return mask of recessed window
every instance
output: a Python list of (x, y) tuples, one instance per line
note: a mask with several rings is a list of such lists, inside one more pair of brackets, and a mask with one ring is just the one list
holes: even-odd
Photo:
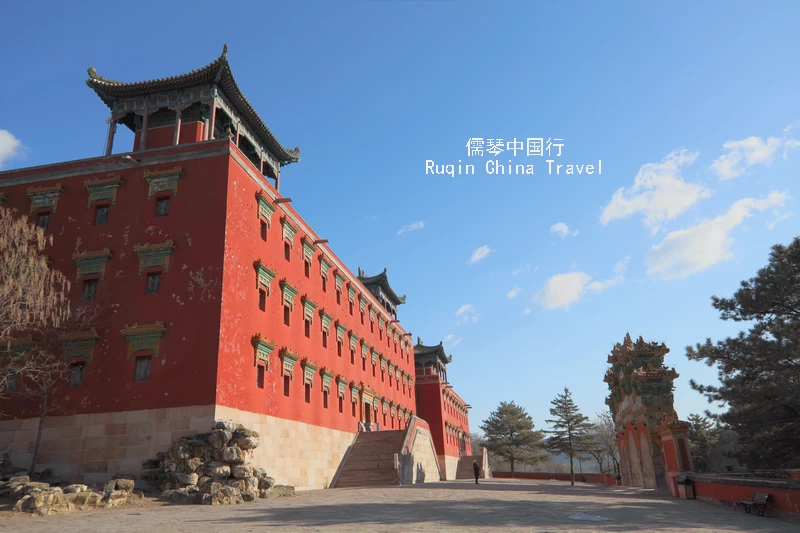
[(356, 417), (356, 402), (352, 402), (352, 416), (355, 417)]
[(82, 384), (84, 368), (84, 364), (81, 363), (71, 365), (70, 370), (69, 387), (76, 387)]
[(47, 230), (49, 226), (50, 218), (50, 212), (40, 213), (37, 216), (37, 226), (43, 230)]
[(383, 369), (381, 372), (381, 381), (384, 382), (385, 380), (385, 373)]
[(284, 375), (283, 378), (283, 393), (285, 397), (289, 397), (290, 395), (290, 376), (288, 375)]
[(382, 334), (383, 330), (381, 329), (379, 329), (379, 340), (382, 340)]
[(309, 320), (307, 318), (304, 322), (305, 332), (305, 336), (308, 338), (310, 338), (310, 330), (311, 324)]
[(84, 280), (83, 284), (82, 299), (85, 301), (91, 301), (95, 300), (97, 291), (98, 281), (97, 279), (92, 279), (88, 280)]
[(265, 388), (264, 387), (265, 371), (265, 367), (261, 365), (257, 365), (257, 387), (261, 389)]
[(328, 409), (328, 391), (323, 391), (323, 407), (326, 409)]
[(354, 305), (352, 301), (350, 301), (349, 304), (349, 313), (351, 316), (353, 315)]
[(341, 291), (337, 289), (336, 294), (336, 300), (337, 304), (340, 304), (341, 302)]
[(6, 392), (13, 392), (17, 391), (20, 378), (20, 373), (13, 371), (8, 373), (6, 380)]
[(366, 371), (366, 358), (362, 358), (362, 371)]
[(370, 323), (370, 332), (373, 333), (374, 333), (374, 321), (371, 320)]
[(342, 348), (343, 346), (341, 341), (337, 340), (337, 353), (338, 357), (341, 357), (342, 355)]
[(288, 306), (284, 306), (284, 324), (287, 326), (291, 325), (290, 324), (290, 310)]
[(289, 244), (290, 243), (284, 243), (284, 256), (286, 261), (290, 261), (291, 259), (291, 248)]
[(95, 212), (95, 225), (103, 225), (108, 223), (109, 206), (97, 206)]
[(266, 305), (266, 291), (262, 289), (259, 289), (259, 308), (260, 310), (265, 311)]
[(341, 397), (338, 397), (338, 403), (339, 413), (343, 413), (343, 397), (339, 396)]
[(148, 381), (150, 378), (150, 371), (152, 358), (150, 355), (145, 357), (140, 357), (136, 358), (135, 377), (134, 381), (139, 382)]
[(169, 212), (170, 197), (156, 198), (156, 211), (155, 216), (157, 217), (168, 216)]
[(372, 376), (375, 377), (376, 375), (376, 366), (374, 363), (372, 366)]
[(311, 266), (309, 262), (305, 260), (304, 265), (304, 273), (307, 278), (311, 277), (310, 276), (310, 270)]
[(311, 399), (311, 386), (309, 383), (305, 383), (304, 387), (305, 391), (305, 403), (310, 403)]
[(356, 350), (352, 349), (350, 351), (350, 361), (354, 366), (355, 356), (355, 351)]
[(365, 318), (365, 314), (362, 310), (360, 313), (360, 321), (363, 326), (364, 324)]
[(327, 291), (327, 279), (323, 276), (321, 276), (322, 283), (321, 284), (322, 291), (325, 292)]
[(266, 222), (262, 220), (261, 222), (260, 220), (260, 236), (262, 240), (266, 242), (267, 240), (267, 226)]
[(327, 348), (327, 336), (328, 336), (327, 332), (323, 330), (322, 335), (322, 344), (323, 348)]
[(160, 289), (160, 284), (161, 272), (156, 272), (147, 274), (147, 279), (146, 294), (155, 294), (159, 293)]

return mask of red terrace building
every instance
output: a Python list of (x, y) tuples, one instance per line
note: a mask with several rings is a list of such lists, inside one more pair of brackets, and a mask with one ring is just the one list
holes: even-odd
[[(299, 160), (298, 151), (284, 149), (243, 96), (232, 75), (225, 52), (208, 66), (184, 75), (136, 83), (113, 82), (90, 69), (87, 83), (112, 110), (105, 156), (0, 173), (0, 198), (5, 205), (27, 215), (54, 237), (51, 265), (73, 279), (73, 301), (108, 299), (110, 311), (96, 327), (67, 333), (63, 338), (64, 355), (72, 366), (71, 378), (56, 394), (45, 426), (38, 464), (71, 481), (100, 482), (117, 473), (139, 473), (143, 459), (152, 458), (180, 436), (209, 430), (214, 419), (229, 418), (261, 433), (261, 444), (253, 461), (281, 482), (301, 488), (327, 487), (359, 429), (405, 429), (416, 412), (415, 363), (410, 336), (397, 321), (397, 306), (405, 302), (389, 286), (385, 271), (377, 277), (354, 275), (279, 193), (281, 168)], [(453, 428), (468, 431), (463, 404), (436, 374), (424, 371), (423, 404), (437, 428), (437, 450), (446, 463), (469, 445), (452, 437)], [(8, 452), (17, 464), (28, 465), (36, 434), (38, 409), (11, 394), (0, 407), (0, 451)], [(115, 131), (120, 124), (136, 133), (132, 153), (111, 156)]]
[[(469, 406), (455, 392), (447, 380), (446, 365), (452, 361), (452, 357), (446, 355), (442, 343), (434, 346), (425, 346), (418, 337), (414, 352), (418, 416), (428, 422), (430, 429), (443, 479), (456, 479), (461, 458), (465, 458), (466, 468), (462, 465), (460, 477), (471, 477), (472, 473), (471, 465), (472, 457), (468, 415)], [(478, 464), (483, 464), (481, 459)]]

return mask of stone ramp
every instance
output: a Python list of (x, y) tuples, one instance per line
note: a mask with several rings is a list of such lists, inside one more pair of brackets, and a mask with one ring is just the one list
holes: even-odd
[(406, 435), (406, 430), (391, 430), (389, 431), (363, 432), (358, 434), (356, 439), (344, 461), (337, 477), (332, 484), (331, 488), (382, 486), (398, 484), (400, 480), (395, 462), (395, 456), (401, 452), (401, 448)]

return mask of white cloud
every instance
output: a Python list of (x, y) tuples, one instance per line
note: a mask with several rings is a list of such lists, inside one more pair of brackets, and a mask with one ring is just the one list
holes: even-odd
[(515, 286), (512, 290), (510, 290), (507, 294), (508, 299), (512, 299), (516, 298), (519, 294), (521, 290), (521, 289)]
[(469, 261), (470, 264), (473, 264), (487, 257), (492, 251), (488, 246), (485, 245), (480, 247), (473, 252), (471, 257)]
[(720, 262), (729, 260), (734, 256), (730, 248), (733, 242), (730, 233), (755, 211), (763, 211), (771, 207), (782, 206), (789, 196), (784, 193), (772, 192), (765, 199), (746, 198), (735, 202), (726, 213), (712, 219), (705, 219), (693, 227), (669, 233), (660, 244), (653, 246), (647, 256), (648, 274), (663, 279), (684, 278), (707, 269)]
[(524, 315), (531, 314), (532, 310), (533, 309), (529, 306), (527, 306), (523, 309), (522, 314)]
[(22, 143), (12, 134), (8, 131), (0, 128), (0, 169), (5, 162), (19, 155), (22, 150)]
[(458, 326), (465, 323), (476, 323), (480, 316), (475, 309), (473, 305), (469, 304), (465, 304), (458, 309), (456, 313), (456, 325)]
[(550, 231), (552, 233), (556, 233), (559, 237), (563, 239), (569, 236), (575, 237), (579, 234), (579, 230), (570, 231), (569, 226), (563, 222), (559, 222), (551, 226)]
[(454, 341), (451, 346), (451, 348), (453, 348), (457, 346), (461, 343), (463, 339), (460, 337)]
[(444, 338), (445, 341), (448, 341), (454, 338), (454, 334), (447, 334)]
[(643, 223), (655, 234), (663, 223), (676, 217), (691, 207), (700, 200), (709, 196), (712, 192), (698, 184), (686, 183), (682, 178), (681, 169), (694, 163), (698, 156), (697, 152), (689, 152), (683, 149), (674, 151), (657, 163), (647, 163), (640, 168), (636, 176), (632, 187), (618, 189), (603, 210), (600, 219), (603, 226), (614, 220), (625, 219), (637, 214), (643, 214)]
[[(530, 266), (529, 264), (525, 264), (523, 265), (522, 265), (518, 268), (513, 271), (512, 270), (512, 275), (516, 276), (526, 272), (530, 272)], [(535, 271), (538, 270), (538, 264)]]
[(766, 225), (770, 231), (780, 222), (787, 219), (793, 215), (793, 212), (789, 211), (785, 213), (781, 214), (776, 210), (772, 212), (775, 217), (775, 219), (771, 221), (767, 221)]
[(404, 233), (411, 231), (422, 229), (424, 228), (424, 221), (417, 221), (419, 222), (414, 222), (410, 224), (402, 226), (396, 235), (401, 235)]
[(759, 137), (751, 136), (742, 140), (724, 142), (723, 147), (724, 153), (712, 163), (711, 170), (717, 175), (720, 180), (728, 180), (739, 176), (745, 173), (747, 169), (757, 164), (770, 165), (775, 154), (782, 144), (781, 138), (771, 137), (765, 140)]
[[(630, 256), (629, 256), (615, 263), (613, 277), (605, 280), (592, 280), (591, 276), (583, 272), (573, 272), (555, 275), (548, 279), (541, 290), (532, 299), (541, 303), (543, 307), (549, 310), (561, 308), (566, 309), (579, 300), (588, 292), (600, 292), (624, 282), (624, 276)], [(526, 308), (523, 314), (530, 314), (530, 308)]]

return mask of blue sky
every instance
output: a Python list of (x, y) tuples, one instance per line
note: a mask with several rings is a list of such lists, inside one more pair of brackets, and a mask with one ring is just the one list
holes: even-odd
[[(710, 305), (710, 295), (727, 296), (766, 263), (770, 246), (797, 236), (798, 164), (800, 70), (796, 69), (798, 4), (773, 1), (767, 11), (742, 2), (674, 3), (668, 4), (421, 1), (247, 2), (177, 4), (142, 1), (131, 7), (89, 1), (80, 6), (5, 3), (0, 9), (3, 83), (0, 87), (0, 168), (7, 169), (101, 155), (109, 111), (84, 83), (89, 65), (108, 78), (133, 81), (178, 74), (205, 65), (218, 56), (224, 42), (239, 85), (284, 146), (301, 146), (301, 162), (283, 169), (282, 192), (353, 270), (360, 265), (369, 275), (387, 267), (394, 288), (409, 299), (399, 311), (403, 325), (430, 345), (443, 340), (453, 359), (448, 378), (470, 405), (473, 430), (500, 401), (513, 400), (527, 408), (540, 428), (549, 414), (550, 400), (567, 385), (585, 414), (604, 411), (606, 356), (626, 333), (668, 343), (667, 364), (678, 369), (676, 408), (683, 418), (708, 406), (687, 381), (713, 382), (717, 372), (685, 359), (685, 345), (734, 333), (737, 325), (723, 323)], [(535, 175), (486, 175), (483, 157), (467, 158), (466, 141), (476, 137), (508, 140), (537, 137), (565, 139), (560, 163), (591, 164), (603, 160), (603, 175), (548, 176), (543, 157), (516, 155), (514, 163), (535, 163)], [(439, 164), (474, 163), (475, 175), (425, 175), (425, 160)], [(132, 138), (117, 135), (116, 151), (126, 151)]]

